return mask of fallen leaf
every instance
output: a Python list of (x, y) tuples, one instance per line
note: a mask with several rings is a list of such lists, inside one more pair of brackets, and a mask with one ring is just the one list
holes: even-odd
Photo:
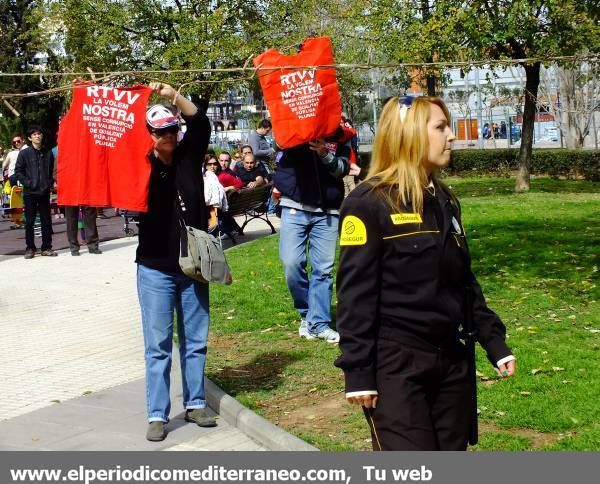
[(531, 394), (530, 392), (526, 391), (522, 391), (521, 390), (520, 395), (525, 396), (530, 396)]
[(564, 368), (558, 367), (552, 367), (552, 370), (555, 372), (564, 371)]
[(318, 390), (317, 389), (316, 387), (315, 387), (313, 388), (312, 388), (307, 392), (312, 393)]
[(542, 373), (543, 371), (543, 369), (539, 368), (534, 368), (536, 369), (532, 369), (531, 372), (534, 376), (535, 375), (539, 373)]

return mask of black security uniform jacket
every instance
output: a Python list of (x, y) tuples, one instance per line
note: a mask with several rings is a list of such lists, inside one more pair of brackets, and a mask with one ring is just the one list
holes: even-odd
[(340, 242), (341, 248), (337, 282), (337, 325), (342, 353), (335, 365), (345, 370), (346, 392), (377, 390), (376, 373), (377, 366), (376, 341), (380, 333), (392, 332), (402, 340), (402, 335), (423, 341), (434, 347), (442, 347), (458, 339), (459, 328), (464, 318), (464, 289), (466, 283), (474, 287), (474, 322), (478, 331), (478, 339), (494, 366), (499, 359), (512, 354), (505, 343), (505, 328), (498, 316), (488, 308), (480, 288), (470, 269), (470, 258), (461, 222), (459, 205), (436, 184), (436, 197), (425, 191), (423, 215), (416, 214), (410, 205), (396, 211), (367, 183), (363, 183), (350, 194), (341, 207)]
[(210, 123), (206, 115), (200, 112), (191, 117), (183, 116), (186, 121), (187, 130), (183, 139), (174, 152), (172, 166), (166, 166), (151, 153), (149, 157), (151, 165), (148, 200), (148, 211), (139, 217), (139, 243), (136, 255), (136, 262), (150, 268), (167, 272), (181, 272), (178, 261), (180, 249), (180, 226), (176, 202), (178, 190), (185, 205), (184, 217), (186, 224), (203, 230), (207, 230), (208, 216), (204, 196), (202, 165), (210, 136)]
[(30, 146), (19, 152), (15, 167), (15, 177), (22, 185), (24, 189), (24, 194), (41, 195), (49, 193), (53, 186), (55, 177), (54, 162), (54, 158), (51, 152), (46, 150), (38, 150)]

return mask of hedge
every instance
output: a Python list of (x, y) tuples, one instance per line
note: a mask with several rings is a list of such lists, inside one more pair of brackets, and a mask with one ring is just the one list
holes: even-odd
[[(588, 180), (600, 181), (600, 150), (541, 149), (534, 149), (532, 153), (532, 174), (577, 178), (582, 177)], [(453, 175), (509, 175), (518, 168), (519, 149), (464, 149), (462, 150), (453, 150), (450, 166), (444, 172)], [(361, 158), (366, 166), (370, 160), (370, 153), (362, 153)]]

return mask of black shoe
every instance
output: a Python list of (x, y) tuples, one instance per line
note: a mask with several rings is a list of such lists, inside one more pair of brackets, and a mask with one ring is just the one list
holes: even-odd
[(80, 251), (78, 250), (72, 250), (71, 253), (72, 256), (80, 256)]
[(89, 248), (88, 251), (91, 254), (96, 254), (98, 255), (104, 253), (98, 248)]
[(146, 439), (150, 441), (162, 441), (166, 438), (167, 434), (166, 426), (165, 422), (159, 421), (154, 421), (149, 423), (146, 435)]
[(190, 409), (186, 410), (185, 421), (195, 423), (201, 427), (215, 427), (217, 424), (215, 418), (211, 416), (207, 413), (206, 409), (202, 408), (195, 409)]
[(31, 259), (34, 257), (35, 253), (36, 252), (32, 249), (26, 249), (24, 256), (25, 259)]

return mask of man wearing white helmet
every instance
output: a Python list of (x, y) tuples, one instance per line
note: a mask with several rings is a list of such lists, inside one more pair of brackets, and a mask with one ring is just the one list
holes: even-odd
[(166, 437), (170, 408), (169, 395), (173, 329), (173, 314), (176, 309), (183, 390), (183, 404), (186, 410), (185, 419), (203, 427), (216, 426), (215, 419), (207, 414), (204, 386), (204, 375), (209, 323), (208, 286), (185, 276), (178, 265), (180, 241), (179, 212), (183, 213), (186, 224), (203, 230), (207, 230), (208, 220), (203, 191), (202, 164), (210, 136), (210, 123), (205, 114), (198, 111), (197, 107), (167, 84), (156, 82), (149, 85), (155, 93), (170, 100), (181, 112), (187, 126), (186, 134), (178, 144), (179, 120), (167, 106), (155, 105), (148, 109), (145, 121), (155, 146), (148, 156), (151, 166), (147, 213), (142, 214), (139, 222), (139, 243), (136, 256), (138, 293), (142, 316), (145, 350), (147, 409), (149, 425), (146, 438), (151, 441), (161, 441)]

